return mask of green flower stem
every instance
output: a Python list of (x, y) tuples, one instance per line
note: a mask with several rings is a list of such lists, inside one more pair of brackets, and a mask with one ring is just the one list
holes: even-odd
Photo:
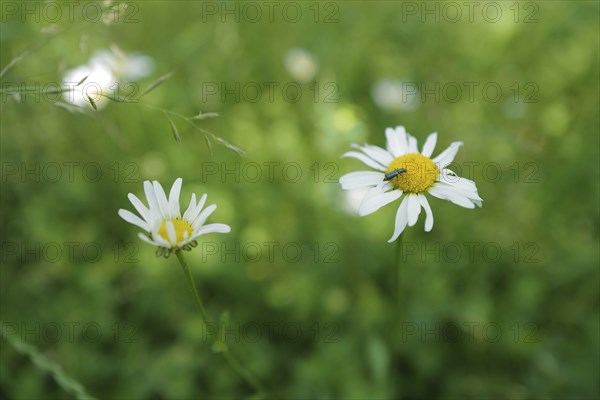
[[(266, 392), (261, 384), (252, 375), (235, 357), (226, 345), (219, 348), (223, 349), (220, 352), (225, 358), (231, 367), (251, 386), (261, 395), (265, 394)], [(193, 293), (202, 318), (204, 323), (208, 326), (209, 322), (207, 314), (197, 288), (192, 274), (183, 255), (183, 251), (177, 251), (175, 253), (183, 269), (191, 289)], [(213, 343), (217, 343), (216, 342), (213, 338)]]
[(202, 318), (205, 324), (208, 324), (209, 322), (205, 308), (201, 299), (191, 272), (183, 255), (182, 251), (177, 251), (175, 253), (185, 273), (193, 293), (200, 312)]
[(397, 240), (397, 244), (396, 253), (395, 259), (396, 261), (393, 267), (394, 271), (393, 275), (394, 285), (394, 298), (395, 304), (398, 308), (400, 305), (400, 294), (402, 278), (401, 277), (401, 258), (402, 242), (403, 234), (400, 234)]

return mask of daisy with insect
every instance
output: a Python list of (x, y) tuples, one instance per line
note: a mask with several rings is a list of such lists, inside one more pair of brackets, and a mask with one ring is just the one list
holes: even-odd
[(425, 211), (425, 231), (430, 232), (433, 226), (433, 214), (425, 193), (437, 198), (450, 201), (455, 204), (467, 208), (481, 207), (483, 201), (479, 196), (474, 182), (458, 176), (448, 168), (463, 142), (454, 142), (436, 157), (431, 158), (437, 139), (437, 133), (430, 134), (419, 153), (416, 138), (407, 133), (403, 126), (386, 129), (387, 149), (367, 144), (360, 146), (352, 143), (352, 147), (361, 151), (350, 151), (341, 156), (356, 158), (375, 170), (351, 172), (341, 177), (339, 181), (343, 189), (348, 190), (366, 187), (371, 187), (359, 206), (359, 215), (363, 216), (373, 213), (382, 207), (403, 197), (396, 214), (394, 233), (388, 242), (394, 242), (407, 226), (416, 225), (422, 207)]

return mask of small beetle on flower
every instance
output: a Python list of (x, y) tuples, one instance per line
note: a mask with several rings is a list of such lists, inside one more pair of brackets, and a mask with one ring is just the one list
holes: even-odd
[(349, 173), (341, 177), (339, 181), (343, 189), (348, 190), (366, 187), (371, 187), (363, 199), (358, 212), (362, 216), (370, 214), (405, 195), (396, 213), (394, 234), (388, 242), (394, 242), (407, 226), (413, 226), (417, 221), (422, 207), (426, 212), (425, 231), (430, 232), (433, 226), (433, 214), (425, 193), (441, 199), (447, 200), (466, 208), (481, 207), (483, 200), (479, 197), (475, 183), (470, 180), (459, 177), (447, 167), (454, 159), (462, 142), (454, 142), (435, 158), (431, 158), (437, 139), (437, 132), (429, 135), (420, 153), (418, 151), (416, 138), (407, 133), (403, 126), (386, 129), (387, 150), (376, 146), (366, 144), (361, 146), (352, 143), (352, 147), (362, 151), (352, 151), (345, 153), (341, 157), (354, 157), (377, 171), (360, 171)]

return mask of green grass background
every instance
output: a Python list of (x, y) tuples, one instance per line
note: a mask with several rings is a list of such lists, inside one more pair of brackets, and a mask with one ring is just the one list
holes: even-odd
[[(176, 177), (183, 177), (183, 208), (194, 191), (219, 205), (210, 221), (230, 224), (232, 233), (200, 238), (235, 252), (209, 256), (201, 246), (187, 255), (210, 315), (215, 321), (228, 310), (231, 323), (261, 325), (262, 338), (255, 342), (228, 336), (231, 349), (275, 397), (287, 398), (357, 398), (590, 399), (599, 397), (598, 248), (598, 84), (599, 5), (592, 1), (516, 2), (521, 13), (515, 22), (511, 2), (498, 2), (504, 15), (497, 23), (486, 22), (476, 10), (473, 23), (465, 16), (457, 22), (407, 15), (406, 3), (386, 1), (319, 3), (319, 22), (314, 22), (313, 2), (298, 2), (304, 16), (295, 24), (276, 13), (255, 23), (204, 15), (201, 2), (136, 1), (135, 22), (106, 25), (77, 19), (53, 24), (10, 16), (2, 20), (2, 68), (27, 48), (32, 50), (0, 80), (3, 85), (60, 82), (63, 70), (85, 63), (93, 51), (115, 44), (127, 52), (142, 52), (156, 60), (154, 74), (137, 83), (143, 88), (170, 70), (175, 74), (136, 104), (111, 103), (101, 112), (71, 113), (46, 100), (4, 98), (1, 105), (2, 217), (1, 320), (13, 340), (1, 342), (0, 397), (10, 399), (65, 398), (73, 396), (14, 346), (15, 339), (28, 343), (98, 399), (240, 398), (254, 393), (202, 336), (202, 324), (176, 258), (157, 258), (152, 247), (136, 239), (137, 229), (117, 217), (118, 208), (132, 209), (126, 193), (143, 195), (142, 180), (156, 179), (169, 188)], [(400, 268), (400, 306), (394, 304), (393, 283), (397, 246), (389, 244), (397, 203), (363, 219), (344, 211), (345, 194), (335, 180), (344, 173), (363, 168), (358, 160), (339, 160), (352, 142), (385, 145), (384, 128), (403, 124), (422, 144), (429, 132), (439, 132), (436, 154), (453, 141), (464, 141), (456, 160), (465, 176), (476, 181), (484, 206), (470, 211), (437, 199), (429, 200), (436, 218), (432, 233), (423, 232), (423, 217), (403, 234), (405, 248), (439, 248), (440, 258), (404, 253)], [(296, 102), (286, 101), (277, 89), (273, 103), (263, 94), (259, 101), (205, 95), (206, 82), (229, 85), (270, 82), (295, 82), (283, 64), (286, 53), (295, 46), (309, 50), (320, 65), (314, 82), (336, 84), (337, 101), (313, 100), (310, 83), (301, 85), (304, 95)], [(373, 103), (371, 85), (383, 78), (402, 79), (426, 85), (477, 82), (474, 101), (424, 98), (414, 110), (384, 111)], [(207, 162), (231, 169), (252, 162), (298, 163), (303, 176), (292, 184), (277, 167), (273, 178), (253, 182), (206, 174)], [(73, 182), (8, 174), (5, 167), (98, 162), (103, 173), (97, 182), (87, 182), (76, 165)], [(201, 112), (219, 112), (219, 117), (198, 121), (198, 125), (247, 151), (244, 158), (214, 142), (212, 156), (201, 133), (175, 118), (182, 143), (174, 141), (166, 115), (141, 103), (191, 116)], [(235, 244), (260, 243), (263, 254), (258, 262), (236, 256)], [(515, 101), (511, 87), (534, 83), (536, 102)], [(504, 94), (497, 103), (484, 99), (480, 88), (491, 81), (499, 84)], [(298, 262), (286, 260), (280, 249), (290, 242), (304, 251)], [(301, 326), (300, 338), (292, 339), (266, 326)], [(93, 263), (80, 250), (91, 242), (103, 252)], [(496, 163), (487, 176), (479, 166), (469, 175), (464, 163)], [(81, 333), (87, 323), (103, 330), (95, 342)], [(272, 261), (267, 258), (265, 242), (279, 242)], [(63, 256), (53, 263), (52, 243), (62, 248)], [(70, 259), (64, 242), (80, 243)], [(52, 323), (61, 327), (62, 337), (53, 341)], [(453, 262), (451, 247), (461, 248), (464, 253)], [(12, 255), (9, 245), (34, 252)], [(333, 9), (337, 23), (321, 21)], [(470, 258), (465, 243), (479, 244)], [(522, 22), (533, 9), (537, 22)], [(71, 339), (66, 324), (76, 324)], [(496, 166), (503, 175), (492, 180)], [(41, 30), (52, 25), (53, 35)]]

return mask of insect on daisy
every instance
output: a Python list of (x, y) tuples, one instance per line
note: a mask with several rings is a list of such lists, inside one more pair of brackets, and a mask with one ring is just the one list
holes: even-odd
[(364, 216), (372, 213), (405, 195), (398, 208), (395, 219), (395, 230), (389, 242), (395, 241), (407, 226), (416, 225), (422, 207), (426, 212), (425, 231), (430, 232), (433, 226), (433, 214), (425, 193), (467, 208), (481, 207), (483, 200), (479, 197), (475, 183), (470, 180), (459, 177), (452, 171), (447, 168), (454, 159), (463, 142), (454, 142), (435, 158), (431, 158), (437, 139), (437, 133), (430, 134), (426, 140), (421, 152), (418, 151), (416, 138), (407, 133), (403, 126), (386, 129), (387, 150), (376, 146), (366, 144), (361, 146), (352, 143), (351, 147), (362, 151), (349, 151), (341, 157), (353, 157), (377, 171), (360, 171), (349, 173), (339, 179), (342, 189), (349, 190), (365, 187), (371, 187), (363, 199), (359, 207), (359, 215)]
[(232, 229), (226, 224), (216, 223), (205, 225), (206, 220), (217, 207), (214, 203), (204, 208), (207, 196), (205, 193), (196, 203), (196, 195), (192, 194), (190, 204), (182, 216), (180, 210), (179, 198), (182, 184), (182, 178), (177, 178), (172, 186), (168, 199), (165, 192), (159, 182), (144, 181), (144, 190), (148, 204), (148, 208), (132, 193), (127, 194), (129, 199), (142, 218), (125, 209), (121, 209), (117, 212), (121, 218), (145, 231), (147, 233), (138, 233), (139, 238), (148, 243), (159, 247), (156, 254), (160, 256), (168, 257), (172, 252), (177, 252), (181, 250), (190, 250), (197, 246), (197, 238), (202, 235), (215, 232), (220, 233), (228, 233)]

